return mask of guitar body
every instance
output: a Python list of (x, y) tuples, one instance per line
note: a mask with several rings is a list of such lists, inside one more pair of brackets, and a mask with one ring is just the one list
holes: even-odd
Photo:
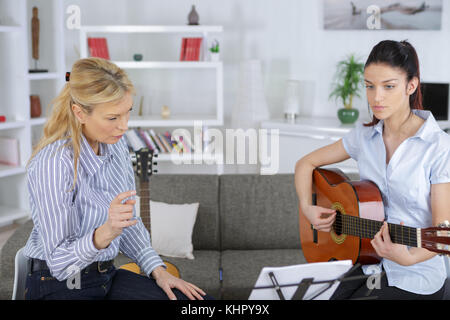
[[(344, 215), (349, 215), (357, 217), (379, 221), (384, 221), (384, 209), (381, 194), (377, 186), (373, 183), (369, 181), (350, 181), (343, 172), (337, 169), (330, 170), (317, 168), (313, 173), (313, 204), (321, 207), (334, 209)], [(369, 264), (378, 263), (381, 259), (377, 255), (368, 239), (346, 234), (339, 227), (339, 221), (337, 218), (331, 232), (325, 232), (314, 230), (309, 220), (305, 217), (300, 208), (299, 212), (300, 236), (303, 253), (308, 262), (324, 262), (336, 260), (352, 260), (353, 264), (357, 262), (361, 264)]]

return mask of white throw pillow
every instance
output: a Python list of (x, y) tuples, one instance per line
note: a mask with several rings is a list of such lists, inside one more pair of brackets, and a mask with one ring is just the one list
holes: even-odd
[(158, 254), (171, 257), (194, 259), (192, 239), (193, 229), (196, 219), (199, 203), (185, 204), (169, 204), (162, 202), (150, 201), (151, 229), (151, 235), (152, 247)]

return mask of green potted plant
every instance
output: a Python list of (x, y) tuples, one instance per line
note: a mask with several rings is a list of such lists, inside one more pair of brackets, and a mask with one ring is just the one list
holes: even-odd
[(211, 61), (219, 61), (220, 54), (219, 53), (219, 42), (216, 40), (215, 39), (212, 45), (209, 49), (210, 53)]
[(364, 71), (364, 64), (359, 61), (352, 53), (345, 59), (338, 62), (336, 72), (334, 78), (333, 90), (329, 96), (330, 99), (334, 97), (335, 101), (340, 100), (344, 107), (338, 110), (338, 117), (343, 124), (353, 124), (358, 118), (359, 114), (359, 110), (353, 108), (353, 99), (355, 96), (360, 97), (359, 93), (362, 87), (362, 83)]

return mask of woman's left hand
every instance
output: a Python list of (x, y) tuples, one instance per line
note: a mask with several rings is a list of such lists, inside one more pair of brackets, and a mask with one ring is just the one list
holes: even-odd
[(397, 263), (405, 266), (415, 264), (412, 260), (412, 256), (409, 251), (406, 245), (397, 244), (392, 242), (389, 233), (388, 225), (385, 220), (380, 230), (374, 237), (371, 243), (376, 252), (378, 256), (388, 259)]
[(189, 299), (194, 300), (204, 300), (202, 296), (207, 294), (203, 290), (192, 284), (174, 276), (168, 272), (166, 270), (164, 267), (158, 267), (152, 271), (152, 275), (155, 279), (158, 286), (162, 288), (165, 293), (166, 293), (170, 300), (176, 300), (176, 297), (171, 288), (176, 288), (186, 295)]

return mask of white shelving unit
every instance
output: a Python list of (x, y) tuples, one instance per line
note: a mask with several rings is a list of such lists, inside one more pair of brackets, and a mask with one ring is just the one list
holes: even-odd
[[(0, 94), (2, 98), (0, 102), (0, 115), (6, 116), (6, 122), (0, 122), (0, 137), (8, 137), (18, 139), (20, 164), (16, 166), (0, 164), (0, 226), (10, 224), (17, 220), (30, 216), (28, 193), (26, 181), (26, 163), (31, 155), (33, 146), (41, 136), (49, 103), (63, 87), (65, 70), (64, 61), (63, 28), (64, 13), (62, 0), (0, 0), (0, 71)], [(38, 7), (40, 23), (40, 57), (38, 67), (48, 69), (48, 73), (29, 73), (29, 69), (34, 67), (31, 54), (31, 26), (32, 10), (34, 6)], [(42, 111), (41, 117), (32, 119), (30, 115), (30, 94), (36, 94), (40, 96)]]
[[(206, 126), (219, 126), (223, 125), (223, 62), (199, 61), (112, 61), (123, 69), (141, 69), (145, 71), (147, 69), (210, 69), (216, 72), (216, 104), (215, 117), (208, 116), (190, 115), (176, 116), (167, 120), (157, 116), (145, 116), (131, 119), (129, 123), (129, 127), (171, 127), (191, 125), (193, 120), (202, 120)], [(147, 25), (113, 25), (111, 26), (81, 26), (80, 31), (80, 57), (84, 58), (89, 56), (87, 42), (87, 38), (92, 34), (142, 33), (174, 34), (186, 36), (196, 35), (203, 37), (203, 57), (207, 57), (207, 40), (210, 33), (220, 33), (224, 30), (222, 26), (169, 26)]]
[[(148, 72), (155, 69), (164, 69), (176, 72), (179, 70), (210, 70), (215, 73), (215, 89), (216, 93), (214, 110), (210, 113), (206, 114), (172, 114), (169, 119), (164, 119), (159, 115), (131, 116), (128, 124), (130, 128), (161, 128), (176, 127), (180, 128), (193, 127), (196, 121), (201, 121), (202, 125), (207, 127), (223, 125), (223, 64), (221, 61), (217, 62), (207, 61), (207, 45), (210, 34), (223, 32), (223, 26), (171, 26), (149, 25), (112, 25), (108, 26), (81, 26), (79, 35), (80, 43), (80, 57), (84, 58), (89, 56), (87, 42), (87, 38), (91, 36), (99, 36), (106, 37), (113, 34), (160, 34), (170, 36), (178, 36), (179, 43), (181, 43), (181, 37), (203, 37), (202, 53), (203, 61), (177, 61), (173, 59), (151, 61), (130, 61), (114, 60), (115, 53), (109, 48), (111, 58), (114, 63), (123, 69), (128, 70), (140, 70), (140, 72)], [(215, 155), (211, 156), (205, 154), (200, 157), (205, 161), (216, 161), (220, 163), (224, 155)], [(163, 162), (169, 162), (174, 158), (169, 154), (163, 154), (159, 153), (158, 161)], [(200, 156), (187, 154), (178, 159), (192, 160), (195, 161)], [(220, 174), (224, 171), (222, 165), (218, 163), (216, 172)], [(173, 167), (170, 171), (175, 172)]]

